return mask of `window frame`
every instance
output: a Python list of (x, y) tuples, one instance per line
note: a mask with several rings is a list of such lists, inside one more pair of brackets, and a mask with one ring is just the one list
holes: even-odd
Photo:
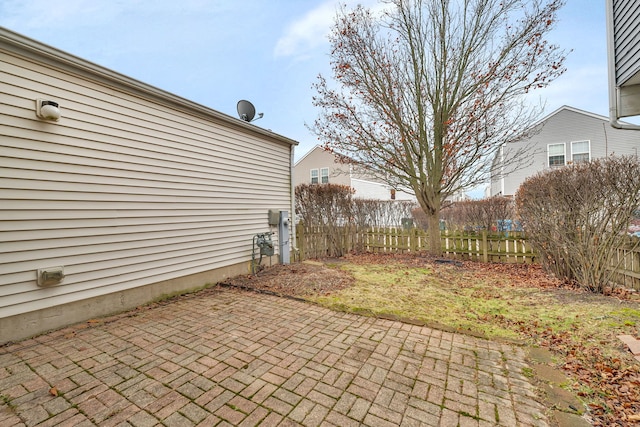
[[(547, 163), (549, 167), (561, 167), (566, 165), (567, 163), (567, 152), (566, 143), (562, 142), (563, 143), (557, 143), (547, 144)], [(558, 155), (551, 156), (550, 149), (551, 146), (559, 146), (562, 145), (563, 149), (563, 153), (562, 155), (563, 159), (562, 164), (552, 164), (551, 159), (553, 157), (561, 157)]]
[[(591, 159), (591, 147), (590, 140), (578, 140), (576, 141), (571, 141), (571, 159), (572, 163), (576, 163), (589, 162)], [(574, 144), (580, 143), (584, 143), (586, 142), (587, 144), (587, 151), (581, 151), (576, 153), (574, 150)], [(584, 154), (588, 155), (586, 160), (576, 161), (574, 157), (577, 154), (584, 155)]]
[[(315, 169), (310, 169), (310, 183), (313, 184), (318, 184), (320, 180), (319, 169), (317, 168), (313, 168)], [(315, 175), (314, 177), (314, 173), (315, 171)], [(315, 178), (315, 183), (314, 181)]]
[(320, 183), (324, 184), (328, 184), (329, 182), (329, 168), (327, 167), (323, 168), (320, 168), (319, 181)]

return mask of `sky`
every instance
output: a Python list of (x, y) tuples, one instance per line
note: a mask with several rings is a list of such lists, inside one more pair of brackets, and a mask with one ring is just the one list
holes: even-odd
[[(0, 0), (0, 26), (163, 90), (235, 117), (237, 101), (247, 99), (265, 116), (253, 123), (299, 142), (296, 152), (297, 160), (319, 142), (306, 126), (312, 124), (319, 112), (312, 106), (313, 84), (319, 74), (330, 77), (328, 34), (339, 2), (333, 0), (124, 0)], [(567, 72), (545, 89), (534, 92), (545, 104), (546, 115), (565, 105), (608, 116), (606, 29), (604, 0), (568, 0), (559, 14), (559, 22), (549, 37), (552, 42), (571, 52), (566, 60)], [(346, 0), (348, 5), (361, 4), (375, 8), (377, 0)]]

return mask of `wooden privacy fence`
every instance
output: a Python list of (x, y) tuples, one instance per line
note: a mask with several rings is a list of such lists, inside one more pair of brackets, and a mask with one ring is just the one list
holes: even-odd
[(612, 263), (612, 269), (615, 269), (614, 281), (626, 287), (640, 290), (640, 246), (636, 238), (628, 240), (628, 242), (616, 251), (616, 255)]
[[(297, 243), (301, 259), (334, 256), (354, 251), (359, 252), (390, 253), (416, 252), (426, 250), (428, 245), (428, 234), (423, 230), (415, 228), (410, 229), (396, 228), (361, 228), (353, 226), (348, 226), (335, 228), (323, 227), (311, 227), (298, 224), (296, 229), (297, 237)], [(509, 262), (528, 263), (534, 261), (535, 256), (523, 233), (512, 233), (490, 234), (483, 232), (476, 234), (466, 234), (442, 232), (441, 237), (442, 249), (444, 256), (454, 258), (490, 262)]]
[[(386, 228), (361, 228), (354, 226), (348, 226), (335, 228), (323, 227), (310, 227), (298, 224), (296, 228), (298, 247), (301, 259), (320, 258), (345, 254), (352, 251), (359, 252), (390, 253), (416, 252), (426, 250), (428, 245), (428, 233), (420, 229)], [(484, 232), (471, 234), (442, 232), (441, 237), (443, 255), (450, 258), (489, 262), (531, 263), (536, 261), (536, 257), (524, 233), (518, 232), (491, 234)], [(614, 281), (626, 287), (640, 290), (640, 247), (636, 240), (630, 239), (627, 244), (618, 249), (611, 268), (615, 270)]]

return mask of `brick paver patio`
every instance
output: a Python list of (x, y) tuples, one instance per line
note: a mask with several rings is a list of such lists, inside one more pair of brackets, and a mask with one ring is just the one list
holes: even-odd
[(535, 401), (535, 390), (522, 371), (526, 365), (522, 348), (403, 323), (334, 312), (305, 302), (237, 290), (215, 289), (114, 317), (75, 326), (0, 348), (0, 425), (81, 426), (232, 426), (429, 426), (548, 426), (544, 407)]

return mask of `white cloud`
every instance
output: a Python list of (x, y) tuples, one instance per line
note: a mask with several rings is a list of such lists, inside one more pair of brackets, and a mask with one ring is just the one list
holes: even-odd
[(98, 2), (87, 0), (60, 0), (54, 3), (49, 0), (8, 0), (0, 3), (0, 10), (2, 17), (2, 25), (23, 30), (38, 28), (60, 28), (81, 23), (86, 26), (94, 23), (108, 21), (118, 14), (121, 7), (117, 2)]
[(333, 1), (328, 1), (310, 11), (304, 16), (290, 24), (285, 31), (284, 35), (277, 41), (274, 52), (276, 57), (297, 55), (317, 47), (327, 42), (326, 37), (333, 22), (336, 12), (336, 3)]
[[(334, 21), (340, 2), (335, 0), (326, 0), (321, 4), (290, 24), (277, 42), (273, 52), (276, 57), (296, 56), (317, 48), (327, 43), (327, 36)], [(375, 10), (379, 9), (379, 6), (373, 6), (378, 2), (374, 0), (359, 1), (355, 0), (351, 0), (346, 2), (349, 7), (358, 3), (366, 7), (370, 6)]]

